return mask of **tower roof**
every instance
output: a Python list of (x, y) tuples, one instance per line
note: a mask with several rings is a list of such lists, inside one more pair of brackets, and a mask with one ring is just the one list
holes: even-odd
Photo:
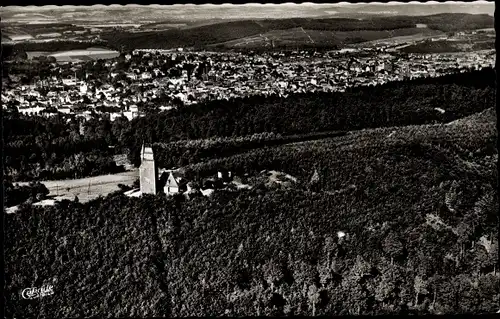
[(145, 144), (143, 144), (141, 152), (141, 159), (146, 160), (154, 160), (154, 155), (153, 150), (151, 146), (145, 146)]

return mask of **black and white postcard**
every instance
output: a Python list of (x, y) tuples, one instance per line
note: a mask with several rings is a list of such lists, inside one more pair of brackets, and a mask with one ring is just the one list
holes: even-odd
[(1, 6), (3, 170), (5, 318), (193, 317), (494, 314), (500, 310), (500, 273), (498, 263), (497, 139), (494, 2), (430, 2), (400, 3), (173, 4), (169, 5)]

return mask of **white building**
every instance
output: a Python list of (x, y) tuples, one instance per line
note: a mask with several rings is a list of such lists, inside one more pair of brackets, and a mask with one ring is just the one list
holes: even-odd
[(63, 84), (67, 86), (75, 86), (76, 84), (76, 79), (72, 78), (67, 78), (62, 80)]
[(80, 87), (80, 93), (82, 94), (86, 94), (88, 90), (88, 87), (86, 83), (83, 83)]
[(147, 72), (143, 72), (141, 75), (141, 79), (145, 80), (146, 79), (151, 79), (152, 77), (151, 73)]
[(36, 107), (22, 108), (18, 108), (18, 111), (23, 114), (28, 115), (32, 115), (36, 114), (41, 111), (45, 109), (45, 107), (37, 106)]

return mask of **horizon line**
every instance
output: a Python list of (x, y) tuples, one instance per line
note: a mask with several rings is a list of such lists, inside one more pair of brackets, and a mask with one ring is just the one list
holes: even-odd
[(369, 2), (351, 3), (347, 2), (331, 3), (320, 3), (306, 2), (298, 3), (288, 2), (276, 4), (277, 3), (256, 3), (234, 4), (230, 3), (214, 4), (210, 3), (200, 4), (189, 3), (183, 4), (150, 4), (146, 5), (138, 4), (124, 4), (126, 5), (117, 4), (103, 5), (105, 4), (83, 5), (48, 5), (38, 6), (34, 5), (24, 6), (18, 6), (14, 5), (10, 6), (0, 6), (0, 8), (10, 10), (20, 10), (35, 9), (40, 10), (47, 9), (92, 8), (96, 7), (103, 8), (143, 7), (183, 7), (187, 6), (198, 7), (239, 7), (250, 6), (254, 7), (289, 6), (329, 6), (333, 7), (344, 6), (361, 6), (372, 5), (381, 6), (404, 5), (420, 5), (424, 6), (431, 5), (480, 5), (495, 4), (495, 1), (476, 0), (478, 1), (447, 1), (443, 2), (433, 1), (420, 2), (416, 1), (405, 2), (391, 1), (386, 3), (380, 2)]

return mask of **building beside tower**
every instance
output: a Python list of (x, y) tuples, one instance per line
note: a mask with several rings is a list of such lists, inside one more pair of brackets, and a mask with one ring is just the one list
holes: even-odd
[(187, 181), (177, 172), (169, 170), (163, 170), (159, 171), (154, 157), (154, 153), (152, 147), (143, 145), (141, 151), (141, 164), (139, 169), (140, 181), (140, 194), (156, 194), (162, 190), (167, 195), (171, 195), (188, 191)]
[(233, 178), (231, 172), (224, 169), (220, 169), (217, 176), (213, 181), (212, 185), (205, 186), (200, 189), (195, 187), (186, 179), (182, 175), (178, 170), (159, 169), (157, 165), (152, 147), (143, 144), (141, 150), (140, 158), (141, 162), (139, 169), (139, 174), (140, 188), (131, 190), (124, 193), (128, 197), (139, 197), (145, 194), (154, 194), (163, 193), (168, 196), (178, 194), (182, 194), (189, 198), (200, 195), (209, 196), (213, 193), (214, 188), (223, 189), (232, 182)]

